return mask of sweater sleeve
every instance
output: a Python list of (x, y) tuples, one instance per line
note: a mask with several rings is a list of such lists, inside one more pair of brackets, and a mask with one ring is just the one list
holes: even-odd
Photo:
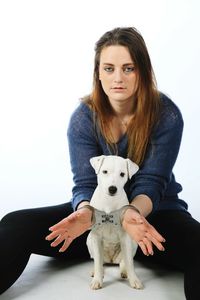
[(86, 200), (90, 200), (95, 189), (97, 184), (97, 180), (96, 175), (89, 161), (91, 157), (100, 155), (101, 154), (99, 145), (96, 138), (93, 123), (92, 117), (92, 113), (89, 108), (84, 104), (80, 104), (80, 105), (71, 116), (67, 133), (68, 139), (69, 150), (70, 160), (73, 177), (74, 185), (72, 191), (72, 205), (75, 210), (80, 202)]
[(183, 126), (183, 121), (181, 113), (177, 107), (170, 99), (166, 98), (163, 104), (161, 116), (159, 123), (153, 131), (148, 150), (143, 163), (140, 169), (131, 181), (129, 189), (130, 201), (134, 199), (137, 195), (141, 194), (145, 194), (152, 200), (153, 206), (153, 210), (154, 212), (157, 208), (161, 199), (163, 198), (166, 188), (172, 177), (172, 170), (178, 155), (179, 150), (182, 136)]

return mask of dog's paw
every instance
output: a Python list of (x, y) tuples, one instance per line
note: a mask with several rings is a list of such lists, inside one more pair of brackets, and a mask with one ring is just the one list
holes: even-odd
[(123, 277), (124, 279), (128, 277), (127, 274), (128, 273), (124, 270), (123, 272), (122, 270), (120, 274), (122, 279)]
[(133, 288), (138, 289), (143, 289), (143, 285), (141, 281), (136, 277), (137, 278), (129, 279), (130, 286)]
[[(95, 276), (94, 270), (91, 270), (90, 272), (90, 276), (93, 277)], [(103, 279), (104, 277), (104, 272), (103, 274)]]
[(102, 282), (94, 278), (93, 278), (90, 285), (91, 289), (96, 290), (102, 288)]

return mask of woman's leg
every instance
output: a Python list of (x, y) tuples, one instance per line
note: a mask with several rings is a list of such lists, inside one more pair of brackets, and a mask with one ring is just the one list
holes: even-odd
[(59, 248), (51, 248), (49, 242), (45, 240), (46, 235), (49, 233), (48, 228), (67, 216), (72, 212), (71, 202), (65, 204), (48, 207), (22, 210), (10, 213), (3, 218), (0, 223), (0, 279), (0, 295), (14, 283), (24, 270), (32, 253), (55, 257), (63, 258), (64, 259), (89, 257), (86, 244), (87, 233), (76, 239), (64, 253), (58, 253)]
[(199, 253), (200, 245), (200, 223), (191, 217), (189, 213), (182, 211), (161, 211), (154, 214), (147, 219), (163, 236), (166, 240), (164, 253), (154, 248), (154, 255), (150, 257), (144, 257), (141, 252), (139, 248), (138, 249), (136, 257), (143, 260), (147, 260), (160, 263), (183, 271), (184, 273), (184, 284), (186, 299), (189, 300), (196, 300), (200, 299), (199, 283), (200, 273), (200, 257)]

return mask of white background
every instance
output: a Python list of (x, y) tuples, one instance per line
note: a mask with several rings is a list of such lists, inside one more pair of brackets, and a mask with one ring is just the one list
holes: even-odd
[(199, 158), (200, 149), (199, 116), (200, 103), (199, 79), (200, 61), (199, 57), (200, 49), (200, 21), (199, 17), (200, 7), (198, 0), (172, 0), (166, 1), (146, 0), (123, 0), (79, 1), (23, 0), (6, 1), (0, 0), (0, 7), (0, 217), (8, 211), (24, 208), (58, 204), (69, 201), (71, 196), (72, 176), (70, 169), (66, 135), (67, 124), (71, 113), (78, 103), (79, 98), (91, 92), (94, 49), (94, 44), (104, 32), (118, 26), (135, 26), (142, 34), (148, 47), (158, 84), (159, 89), (170, 96), (182, 111), (185, 123), (183, 139), (179, 156), (174, 170), (178, 181), (182, 184), (184, 189), (180, 196), (188, 202), (192, 214), (200, 220), (199, 169), (200, 165)]

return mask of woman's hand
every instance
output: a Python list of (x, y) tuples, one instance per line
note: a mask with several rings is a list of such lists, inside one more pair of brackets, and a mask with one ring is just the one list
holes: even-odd
[(124, 229), (129, 235), (132, 239), (136, 241), (145, 255), (153, 255), (153, 244), (161, 251), (165, 250), (162, 244), (165, 240), (157, 231), (151, 224), (149, 224), (147, 220), (136, 211), (133, 210), (128, 208), (125, 212), (123, 217), (122, 224), (122, 225)]
[(82, 207), (82, 208), (74, 212), (67, 217), (62, 220), (58, 223), (48, 229), (52, 232), (46, 237), (46, 240), (50, 241), (54, 239), (55, 239), (51, 244), (52, 248), (57, 246), (61, 243), (63, 242), (63, 244), (59, 251), (59, 252), (63, 252), (67, 249), (74, 239), (81, 235), (82, 234), (90, 228), (92, 224), (92, 210), (86, 207)]

